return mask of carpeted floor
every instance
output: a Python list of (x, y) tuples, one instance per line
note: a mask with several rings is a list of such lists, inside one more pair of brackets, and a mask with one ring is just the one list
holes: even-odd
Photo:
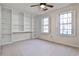
[(53, 43), (50, 42), (37, 39), (31, 39), (33, 40), (28, 40), (17, 42), (13, 44), (3, 46), (2, 49), (2, 55), (5, 56), (72, 56), (79, 55), (79, 49), (66, 46)]

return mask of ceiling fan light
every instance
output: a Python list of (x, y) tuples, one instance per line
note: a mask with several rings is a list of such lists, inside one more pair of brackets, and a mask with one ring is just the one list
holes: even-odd
[(41, 5), (39, 6), (43, 9), (47, 7), (45, 5)]

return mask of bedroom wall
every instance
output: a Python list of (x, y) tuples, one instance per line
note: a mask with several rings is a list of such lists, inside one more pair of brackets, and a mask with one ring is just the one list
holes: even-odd
[[(70, 5), (56, 10), (54, 10), (50, 12), (42, 15), (36, 16), (36, 21), (38, 22), (42, 16), (45, 16), (48, 15), (51, 19), (50, 19), (51, 20), (51, 32), (47, 34), (42, 34), (40, 33), (40, 23), (39, 24), (37, 24), (37, 26), (36, 26), (37, 30), (36, 30), (36, 33), (39, 33), (36, 35), (38, 39), (39, 38), (39, 39), (47, 40), (52, 42), (56, 42), (56, 43), (65, 44), (66, 45), (77, 47), (79, 48), (79, 26), (78, 25), (79, 25), (79, 4), (73, 4), (73, 5)], [(65, 11), (65, 10), (75, 10), (76, 11), (76, 18), (75, 21), (76, 21), (75, 24), (77, 25), (75, 26), (75, 32), (76, 32), (75, 36), (67, 37), (67, 36), (61, 36), (58, 33), (57, 29), (59, 28), (57, 27), (57, 21), (59, 21), (57, 20), (57, 15), (60, 11)], [(38, 20), (38, 21), (37, 21)]]
[[(0, 29), (0, 44), (1, 42), (1, 27)], [(0, 15), (0, 28), (1, 26), (1, 13)], [(0, 14), (1, 12), (1, 6), (0, 8)]]

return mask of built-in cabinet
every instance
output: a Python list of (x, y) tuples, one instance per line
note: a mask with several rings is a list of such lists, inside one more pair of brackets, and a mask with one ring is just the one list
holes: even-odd
[(2, 45), (4, 45), (10, 43), (12, 39), (11, 40), (12, 35), (11, 24), (12, 17), (12, 13), (11, 9), (6, 8), (2, 7), (0, 7), (0, 55), (2, 55)]
[(31, 31), (32, 27), (31, 29), (32, 23), (31, 25), (32, 18), (31, 20), (31, 15), (21, 12), (16, 11), (18, 10), (13, 10), (12, 13), (12, 35), (13, 33), (12, 37), (12, 41), (15, 41), (13, 42), (23, 40), (29, 39), (33, 38), (31, 37), (32, 35), (32, 29)]
[(33, 18), (32, 15), (22, 11), (20, 11), (17, 9), (12, 8), (4, 6), (0, 6), (0, 54), (1, 56), (2, 51), (2, 47), (1, 46), (4, 45), (13, 43), (17, 41), (25, 40), (33, 38), (32, 32), (33, 34), (34, 31), (34, 22), (33, 24), (34, 20), (35, 19), (31, 19)]
[(11, 42), (11, 38), (12, 34), (11, 25), (12, 15), (12, 11), (10, 9), (6, 8), (3, 8), (2, 6), (1, 11), (1, 30), (2, 38), (1, 36), (2, 40), (2, 44), (7, 44), (5, 43)]
[(33, 38), (32, 37), (32, 15), (22, 12), (19, 11), (19, 13), (17, 10), (10, 8), (6, 8), (8, 7), (1, 6), (0, 9), (0, 45), (3, 45), (11, 43), (18, 41), (29, 39)]

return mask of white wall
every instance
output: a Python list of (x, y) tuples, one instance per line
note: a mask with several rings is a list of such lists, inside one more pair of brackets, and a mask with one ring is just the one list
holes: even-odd
[[(1, 27), (0, 29), (0, 44), (1, 46)], [(0, 15), (0, 28), (1, 26), (1, 13)], [(0, 45), (0, 56), (1, 54), (2, 48)], [(1, 6), (0, 8), (0, 14), (1, 12)]]
[[(78, 47), (79, 48), (79, 36), (78, 35), (79, 35), (79, 26), (78, 25), (79, 25), (79, 5), (78, 4), (70, 5), (70, 6), (68, 6), (55, 10), (48, 13), (47, 14), (39, 15), (39, 16), (36, 16), (37, 19), (36, 20), (38, 22), (42, 16), (49, 15), (51, 19), (51, 33), (48, 34), (42, 34), (38, 32), (40, 31), (40, 22), (39, 25), (37, 24), (39, 26), (36, 26), (37, 29), (38, 37), (36, 37), (41, 39), (47, 40), (52, 42), (61, 43), (61, 44), (69, 45), (70, 46)], [(57, 29), (58, 29), (58, 27), (57, 28), (58, 24), (57, 24), (58, 19), (57, 18), (58, 13), (60, 13), (60, 11), (66, 11), (66, 10), (75, 10), (76, 11), (76, 19), (75, 20), (76, 21), (75, 24), (77, 25), (75, 26), (75, 31), (76, 31), (76, 33), (75, 36), (72, 36), (72, 37), (65, 37), (65, 36), (61, 36), (58, 34), (58, 30)], [(38, 17), (38, 18), (37, 17)], [(37, 20), (38, 20), (38, 21)]]
[[(1, 27), (0, 29), (0, 46), (1, 44)], [(1, 13), (0, 15), (0, 28), (1, 26)], [(1, 6), (0, 8), (0, 14), (1, 12)]]
[(34, 23), (32, 27), (34, 31), (33, 31), (32, 35), (35, 39), (36, 38), (39, 36), (40, 30), (40, 20), (39, 16), (34, 16), (32, 23), (33, 22)]

